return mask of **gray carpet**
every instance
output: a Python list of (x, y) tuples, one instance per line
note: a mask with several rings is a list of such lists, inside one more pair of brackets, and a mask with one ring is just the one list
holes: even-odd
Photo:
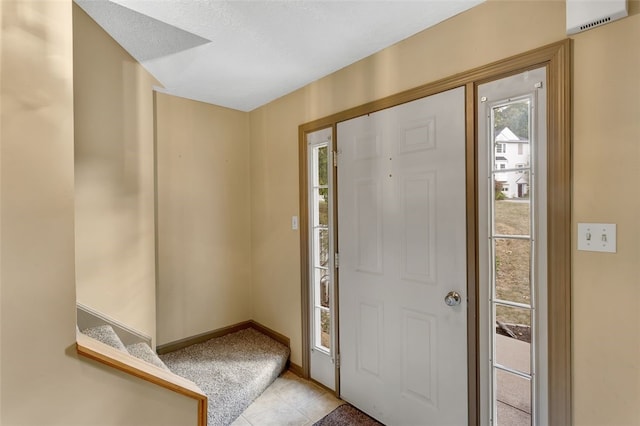
[(127, 353), (127, 350), (122, 342), (111, 326), (112, 325), (102, 325), (99, 326), (88, 328), (81, 332), (86, 335), (110, 346), (120, 350)]
[(313, 426), (351, 426), (355, 425), (362, 426), (385, 426), (349, 404), (343, 404), (314, 424)]
[(165, 370), (169, 370), (167, 366), (163, 363), (155, 352), (151, 348), (147, 343), (143, 342), (133, 344), (129, 345), (126, 348), (129, 353), (137, 358), (154, 365)]
[(253, 329), (247, 329), (159, 356), (171, 371), (196, 383), (208, 397), (208, 426), (222, 426), (231, 424), (280, 374), (284, 370), (289, 354), (289, 348)]

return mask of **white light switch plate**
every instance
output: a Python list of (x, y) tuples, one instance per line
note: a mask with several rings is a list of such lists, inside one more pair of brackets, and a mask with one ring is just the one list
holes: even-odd
[(607, 252), (616, 253), (616, 224), (590, 223), (578, 223), (578, 250), (586, 251)]
[(291, 229), (293, 230), (297, 230), (298, 228), (298, 217), (296, 216), (292, 216), (291, 221)]

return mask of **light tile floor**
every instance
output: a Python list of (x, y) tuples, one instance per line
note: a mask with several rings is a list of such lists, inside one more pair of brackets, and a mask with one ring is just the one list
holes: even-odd
[(345, 402), (338, 399), (329, 392), (309, 381), (305, 380), (287, 370), (252, 403), (231, 426), (304, 426), (311, 425)]
[[(324, 389), (290, 372), (286, 371), (259, 397), (252, 403), (231, 426), (303, 426), (311, 425), (345, 402), (336, 398)], [(529, 425), (531, 420), (528, 388), (521, 387), (519, 382), (514, 385), (504, 379), (499, 381), (499, 387), (505, 390), (499, 395), (498, 410), (498, 418), (502, 419), (501, 424), (515, 425)], [(529, 361), (529, 345), (516, 340), (498, 336), (497, 344), (504, 364), (526, 371)]]

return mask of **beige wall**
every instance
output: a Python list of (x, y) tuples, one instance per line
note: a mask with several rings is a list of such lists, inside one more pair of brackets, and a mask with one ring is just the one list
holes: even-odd
[(158, 176), (158, 276), (156, 289), (154, 194), (154, 113), (153, 85), (158, 83), (79, 7), (74, 6), (74, 69), (76, 201), (76, 280), (78, 301), (153, 337), (158, 345), (251, 319), (251, 298), (249, 150), (249, 114), (161, 94), (157, 95), (156, 105)]
[(241, 112), (157, 93), (158, 240), (158, 344), (166, 343), (251, 319), (251, 288), (249, 130), (248, 113)]
[(80, 8), (73, 5), (74, 51), (75, 183), (76, 277), (77, 301), (156, 339), (155, 338), (155, 263), (154, 208), (154, 158), (153, 85), (158, 83)]
[(640, 155), (640, 3), (636, 1), (631, 4), (635, 15), (622, 21), (574, 36), (574, 201), (573, 223), (576, 231), (578, 222), (617, 223), (617, 254), (608, 254), (574, 251), (573, 276), (573, 318), (575, 425), (640, 425)]
[[(639, 176), (640, 119), (640, 50), (636, 47), (640, 36), (640, 4), (633, 0), (630, 5), (632, 17), (574, 36), (574, 136), (574, 230), (576, 221), (613, 222), (618, 224), (618, 253), (614, 255), (577, 252), (574, 245), (573, 285), (574, 321), (574, 409), (576, 425), (640, 425), (640, 316), (640, 231)], [(297, 126), (315, 119), (565, 38), (565, 4), (561, 1), (490, 1), (278, 100), (251, 112), (252, 244), (254, 319), (290, 337), (292, 341), (292, 362), (300, 364), (302, 357), (301, 344), (299, 234), (290, 230), (290, 216), (298, 212)], [(619, 303), (610, 302), (613, 294), (622, 295)]]
[(72, 10), (71, 0), (37, 2), (15, 1), (0, 1), (2, 20), (0, 51), (2, 63), (1, 85), (0, 184), (0, 208), (1, 372), (0, 422), (3, 426), (22, 425), (177, 425), (196, 424), (197, 402), (75, 356), (74, 202)]
[[(294, 363), (301, 363), (300, 283), (299, 260), (299, 233), (290, 231), (290, 216), (298, 212), (298, 125), (374, 100), (550, 43), (564, 39), (564, 2), (508, 2), (497, 1), (484, 4), (451, 19), (278, 100), (251, 112), (252, 231), (253, 269), (262, 273), (253, 275), (254, 319), (289, 336), (292, 340), (292, 359)], [(524, 25), (516, 16), (525, 16), (530, 23), (543, 22), (544, 26)], [(500, 22), (500, 29), (496, 28), (495, 22)]]

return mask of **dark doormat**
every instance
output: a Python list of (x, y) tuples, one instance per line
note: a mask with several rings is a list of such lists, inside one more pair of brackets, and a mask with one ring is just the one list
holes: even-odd
[(380, 423), (363, 412), (348, 404), (343, 404), (321, 419), (312, 426), (354, 426), (356, 425), (361, 426), (385, 426), (381, 423)]

